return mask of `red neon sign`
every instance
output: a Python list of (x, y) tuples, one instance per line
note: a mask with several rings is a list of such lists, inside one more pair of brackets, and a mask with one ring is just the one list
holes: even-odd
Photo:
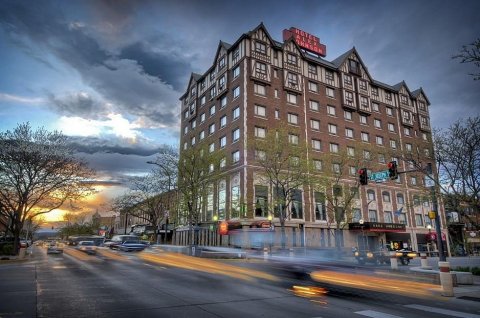
[(288, 31), (286, 28), (283, 32), (283, 39), (284, 41), (292, 37), (297, 45), (306, 50), (317, 54), (323, 57), (327, 56), (326, 55), (326, 46), (320, 43), (320, 39), (319, 38), (297, 28), (291, 27)]

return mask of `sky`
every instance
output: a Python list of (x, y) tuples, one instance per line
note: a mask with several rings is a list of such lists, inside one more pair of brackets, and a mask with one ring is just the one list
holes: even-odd
[(354, 46), (374, 79), (393, 86), (404, 79), (411, 92), (421, 86), (431, 102), (430, 112), (432, 127), (447, 128), (457, 120), (480, 114), (480, 83), (467, 74), (478, 72), (473, 64), (462, 64), (452, 58), (463, 46), (480, 38), (480, 1), (473, 0), (459, 1), (390, 1), (386, 0), (370, 1), (301, 1), (223, 0), (183, 1), (129, 1), (123, 0), (87, 1), (1, 0), (0, 8), (0, 131), (13, 130), (19, 123), (30, 122), (31, 126), (61, 131), (70, 137), (76, 150), (96, 171), (103, 184), (96, 197), (83, 204), (86, 209), (97, 210), (101, 213), (109, 209), (109, 200), (125, 191), (131, 178), (147, 173), (152, 167), (146, 162), (154, 160), (159, 150), (166, 146), (178, 146), (180, 133), (180, 96), (184, 94), (191, 72), (203, 74), (212, 64), (220, 40), (231, 43), (263, 22), (273, 39), (281, 42), (283, 29), (295, 27), (317, 36), (327, 48), (327, 60), (331, 61)]

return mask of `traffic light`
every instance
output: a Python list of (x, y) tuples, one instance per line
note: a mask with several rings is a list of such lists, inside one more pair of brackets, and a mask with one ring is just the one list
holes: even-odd
[(361, 168), (363, 169), (359, 169), (358, 174), (359, 172), (359, 181), (361, 185), (366, 185), (368, 184), (368, 180), (367, 169), (365, 168)]
[(396, 161), (392, 161), (388, 163), (389, 176), (391, 180), (394, 180), (398, 178), (397, 164)]

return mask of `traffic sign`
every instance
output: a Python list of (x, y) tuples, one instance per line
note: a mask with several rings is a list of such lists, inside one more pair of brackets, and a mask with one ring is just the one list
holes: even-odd
[(374, 172), (369, 175), (369, 180), (377, 182), (383, 181), (388, 179), (389, 177), (389, 170), (382, 170), (384, 171)]

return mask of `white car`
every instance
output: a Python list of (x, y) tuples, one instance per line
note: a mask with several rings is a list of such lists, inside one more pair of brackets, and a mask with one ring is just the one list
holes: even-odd
[(79, 241), (76, 248), (85, 253), (92, 255), (96, 254), (96, 247), (93, 241)]

